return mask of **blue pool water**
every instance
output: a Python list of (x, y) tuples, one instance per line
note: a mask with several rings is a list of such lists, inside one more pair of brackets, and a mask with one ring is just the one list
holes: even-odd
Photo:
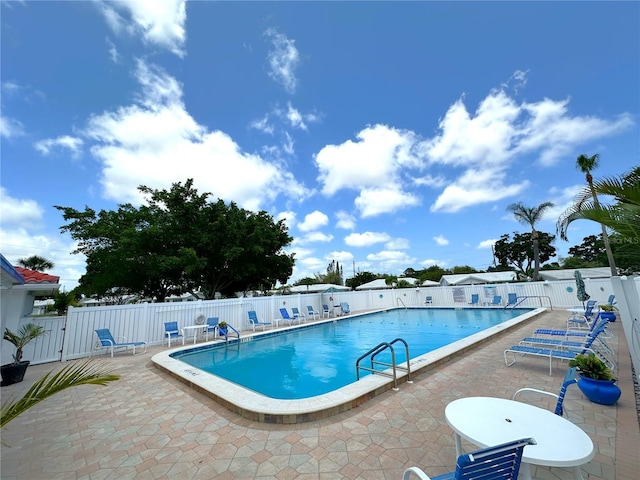
[[(355, 317), (257, 337), (250, 341), (198, 347), (170, 355), (176, 359), (254, 391), (275, 399), (299, 399), (323, 394), (357, 381), (355, 363), (359, 357), (381, 342), (389, 342), (399, 337), (408, 342), (410, 358), (414, 358), (523, 314), (530, 309), (430, 309), (398, 309), (364, 315)], [(397, 364), (406, 360), (404, 348), (398, 343), (395, 348)], [(380, 356), (379, 360), (389, 362), (390, 356)], [(361, 370), (361, 377), (367, 373)]]

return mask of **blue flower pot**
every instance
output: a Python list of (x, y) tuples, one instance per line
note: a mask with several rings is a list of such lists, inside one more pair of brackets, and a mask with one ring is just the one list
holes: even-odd
[(613, 405), (617, 402), (621, 395), (621, 389), (615, 384), (615, 380), (597, 380), (581, 376), (578, 382), (578, 386), (585, 396), (592, 402), (604, 405)]
[(602, 319), (606, 319), (611, 322), (615, 322), (616, 320), (616, 314), (613, 312), (600, 312), (600, 316)]
[(219, 333), (221, 336), (225, 336), (225, 338), (228, 334), (228, 328), (226, 327), (218, 327)]

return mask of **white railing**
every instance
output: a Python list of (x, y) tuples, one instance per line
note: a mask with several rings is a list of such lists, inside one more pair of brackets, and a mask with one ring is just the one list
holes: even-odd
[[(344, 302), (349, 303), (352, 312), (390, 308), (394, 308), (401, 303), (408, 307), (419, 307), (424, 305), (426, 296), (432, 297), (432, 307), (465, 307), (466, 305), (454, 302), (453, 288), (463, 288), (468, 303), (475, 292), (483, 300), (485, 284), (464, 286), (448, 286), (323, 293), (303, 293), (294, 295), (241, 298), (175, 303), (141, 304), (95, 307), (70, 308), (66, 317), (34, 318), (21, 318), (20, 325), (32, 320), (43, 324), (50, 334), (39, 339), (25, 349), (25, 358), (36, 364), (58, 360), (63, 361), (90, 356), (96, 340), (95, 329), (108, 327), (117, 339), (124, 337), (130, 341), (145, 341), (149, 345), (161, 345), (164, 340), (164, 322), (177, 321), (179, 326), (193, 325), (198, 316), (216, 317), (227, 322), (238, 331), (247, 329), (248, 318), (247, 311), (254, 310), (261, 321), (269, 321), (280, 317), (279, 308), (296, 307), (305, 313), (309, 304), (317, 311), (322, 311), (322, 305), (328, 305), (330, 309)], [(520, 297), (530, 297), (518, 306), (536, 308), (540, 306), (540, 297), (545, 297), (545, 307), (549, 298), (551, 308), (565, 308), (581, 304), (576, 297), (575, 281), (569, 280), (552, 282), (516, 283), (491, 285), (505, 303), (509, 293), (515, 293)], [(600, 303), (605, 303), (609, 295), (614, 293), (610, 279), (587, 279), (585, 283), (586, 291)], [(624, 280), (625, 290), (630, 292), (627, 297), (635, 297), (635, 307), (629, 299), (631, 315), (639, 316), (638, 297), (640, 278)]]

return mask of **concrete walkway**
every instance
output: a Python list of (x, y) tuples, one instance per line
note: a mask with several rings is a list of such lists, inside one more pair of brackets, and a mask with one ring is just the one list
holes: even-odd
[[(122, 379), (105, 387), (95, 386), (77, 387), (46, 400), (3, 428), (0, 470), (2, 480), (69, 479), (278, 479), (400, 479), (405, 468), (416, 464), (433, 476), (453, 470), (456, 456), (452, 433), (445, 420), (444, 409), (449, 402), (460, 397), (479, 395), (508, 398), (523, 385), (558, 392), (564, 370), (562, 363), (549, 377), (548, 362), (541, 358), (524, 358), (512, 367), (505, 367), (502, 352), (538, 327), (564, 328), (566, 312), (556, 310), (484, 344), (471, 353), (419, 374), (412, 385), (402, 384), (399, 392), (388, 391), (355, 409), (321, 421), (296, 425), (262, 424), (243, 419), (155, 368), (149, 358), (162, 347), (151, 348), (147, 354), (136, 356), (120, 353), (113, 359), (102, 357), (100, 361), (116, 364)], [(570, 419), (590, 436), (596, 447), (596, 457), (582, 468), (585, 479), (636, 480), (640, 477), (640, 430), (626, 342), (620, 338), (622, 327), (617, 321), (609, 327), (617, 339), (612, 342), (618, 350), (619, 384), (624, 394), (616, 406), (608, 407), (589, 402), (576, 386), (570, 386), (565, 403)], [(1, 388), (2, 402), (27, 388), (36, 379), (59, 364), (31, 366), (23, 383)], [(571, 480), (572, 469), (532, 467), (533, 476), (548, 480)], [(550, 408), (548, 400), (531, 397), (531, 403)], [(471, 444), (463, 444), (467, 451), (474, 448)]]

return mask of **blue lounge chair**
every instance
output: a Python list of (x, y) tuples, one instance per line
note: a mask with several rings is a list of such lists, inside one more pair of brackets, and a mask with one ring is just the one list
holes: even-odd
[(347, 315), (351, 313), (350, 310), (349, 304), (346, 302), (342, 302), (340, 303), (341, 313), (343, 315)]
[(467, 454), (460, 455), (457, 459), (455, 471), (435, 477), (429, 477), (418, 467), (411, 467), (405, 470), (402, 480), (410, 480), (413, 474), (422, 480), (456, 480), (489, 479), (515, 480), (518, 476), (524, 448), (528, 445), (536, 445), (534, 438), (526, 438), (475, 451)]
[[(587, 331), (583, 329), (575, 330), (569, 329), (565, 330), (557, 329), (542, 329), (544, 328), (536, 329), (533, 333), (534, 336), (544, 335), (551, 336), (576, 337), (580, 337), (584, 338), (591, 334), (603, 321), (606, 325), (609, 321), (609, 320), (601, 318), (599, 312), (594, 320), (591, 324), (591, 329)], [(610, 335), (606, 335), (606, 330), (602, 336), (610, 337)]]
[(590, 329), (592, 324), (593, 317), (593, 310), (597, 302), (594, 300), (589, 300), (586, 305), (584, 313), (577, 315), (572, 315), (567, 321), (567, 325), (568, 329), (572, 326), (579, 329)]
[(257, 316), (256, 312), (254, 311), (250, 311), (246, 312), (248, 313), (249, 324), (252, 328), (254, 332), (256, 328), (261, 328), (264, 330), (267, 326), (271, 326), (273, 324), (270, 322), (260, 321)]
[[(553, 360), (570, 360), (574, 358), (579, 354), (590, 353), (598, 354), (610, 368), (615, 368), (611, 360), (603, 357), (591, 347), (597, 335), (587, 336), (587, 341), (581, 347), (575, 348), (568, 346), (555, 345), (546, 347), (539, 347), (523, 345), (522, 344), (513, 346), (504, 351), (504, 358), (506, 366), (511, 366), (516, 363), (516, 354), (522, 356), (526, 355), (539, 356), (549, 358), (549, 374), (552, 375), (552, 370)], [(513, 357), (510, 363), (508, 359), (508, 353)]]
[(294, 318), (298, 319), (299, 322), (305, 322), (306, 324), (306, 315), (300, 312), (298, 308), (296, 307), (292, 307), (292, 313)]
[(469, 302), (469, 305), (478, 305), (479, 303), (479, 294), (472, 294), (471, 297), (471, 302)]
[(214, 338), (216, 337), (216, 333), (219, 321), (219, 317), (209, 317), (206, 321), (207, 325), (207, 329), (205, 332), (205, 341), (208, 341), (208, 338), (209, 334), (213, 333)]
[(286, 308), (279, 308), (282, 320), (286, 323), (290, 324), (291, 325), (297, 321), (298, 319), (292, 316), (290, 316)]
[(333, 315), (332, 309), (331, 311), (329, 307), (329, 306), (325, 304), (323, 304), (323, 318), (328, 318)]
[[(525, 337), (520, 343), (520, 345), (544, 345), (551, 346), (572, 347), (577, 348), (584, 347), (589, 339), (595, 340), (600, 334), (604, 332), (609, 320), (603, 319), (594, 330), (587, 335), (583, 341), (573, 340), (562, 340), (550, 338), (546, 338), (537, 336), (529, 337)], [(602, 345), (607, 345), (599, 339)]]
[(99, 339), (96, 345), (97, 348), (104, 347), (110, 350), (111, 357), (113, 357), (115, 347), (116, 348), (124, 348), (126, 352), (130, 346), (133, 350), (133, 355), (136, 355), (136, 347), (141, 347), (145, 349), (141, 353), (145, 353), (147, 349), (146, 342), (139, 341), (133, 342), (126, 342), (126, 337), (121, 337), (121, 341), (117, 342), (112, 335), (109, 329), (97, 329), (95, 331)]
[(184, 337), (180, 333), (177, 322), (164, 322), (164, 334), (167, 339), (169, 348), (171, 345), (171, 339), (173, 338), (178, 339), (176, 338), (181, 338), (184, 346)]
[(502, 302), (502, 296), (498, 295), (494, 295), (492, 302), (490, 302), (489, 306), (501, 306)]
[(517, 305), (518, 301), (518, 297), (516, 293), (508, 293), (507, 303), (506, 304), (504, 308), (506, 308), (510, 306), (514, 307)]
[(518, 395), (524, 392), (532, 392), (555, 397), (557, 400), (554, 412), (556, 415), (563, 416), (564, 412), (563, 403), (566, 393), (568, 387), (577, 382), (575, 378), (577, 367), (572, 367), (567, 370), (560, 390), (558, 395), (553, 393), (529, 387), (522, 388), (516, 391), (511, 399), (515, 400)]
[(311, 318), (316, 319), (314, 318), (320, 319), (320, 314), (319, 312), (314, 310), (312, 306), (309, 305), (307, 306), (308, 314)]

